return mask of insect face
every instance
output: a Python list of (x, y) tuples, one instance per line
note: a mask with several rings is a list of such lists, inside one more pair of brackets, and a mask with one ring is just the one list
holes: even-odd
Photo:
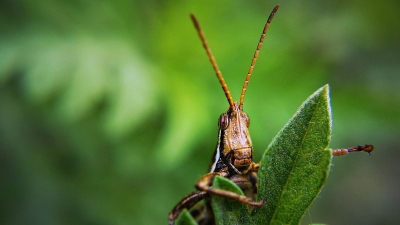
[(221, 139), (219, 144), (220, 154), (224, 162), (237, 172), (237, 171), (247, 171), (252, 163), (252, 142), (250, 136), (248, 126), (249, 128), (250, 121), (248, 116), (239, 106), (237, 102), (234, 102), (234, 105), (225, 113), (221, 115), (219, 122), (221, 135)]

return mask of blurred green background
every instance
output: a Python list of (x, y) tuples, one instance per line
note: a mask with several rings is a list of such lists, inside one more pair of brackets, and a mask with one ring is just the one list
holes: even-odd
[(220, 0), (192, 1), (129, 1), (125, 0), (99, 1), (1, 0), (0, 5), (0, 202), (1, 224), (166, 224), (169, 211), (185, 195), (194, 190), (194, 182), (206, 172), (217, 140), (217, 118), (229, 106), (189, 17), (191, 12), (196, 14), (234, 98), (238, 101), (245, 76), (264, 24), (275, 4), (280, 3), (281, 7), (272, 23), (249, 85), (244, 108), (253, 121), (250, 128), (257, 162), (269, 143), (307, 97), (328, 82), (331, 86), (331, 101), (334, 121), (331, 148), (371, 143), (377, 148), (370, 158), (366, 153), (333, 159), (333, 165), (326, 186), (303, 219), (304, 224), (319, 222), (330, 224), (393, 224), (400, 221), (400, 196), (398, 190), (400, 183), (400, 75), (400, 15), (400, 1), (379, 1), (370, 0), (340, 1), (243, 1)]

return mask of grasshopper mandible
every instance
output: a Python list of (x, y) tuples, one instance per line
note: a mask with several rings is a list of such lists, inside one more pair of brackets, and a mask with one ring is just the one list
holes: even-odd
[[(198, 218), (199, 224), (214, 224), (210, 201), (210, 195), (215, 195), (235, 200), (253, 207), (263, 207), (264, 200), (254, 201), (253, 200), (257, 192), (257, 174), (259, 167), (259, 163), (253, 163), (253, 147), (249, 132), (250, 118), (243, 110), (243, 106), (246, 89), (268, 29), (273, 18), (279, 7), (277, 4), (270, 14), (259, 41), (244, 83), (239, 103), (233, 101), (232, 97), (213, 56), (200, 26), (196, 18), (193, 14), (190, 15), (196, 29), (228, 101), (229, 105), (227, 112), (221, 114), (218, 120), (218, 142), (209, 167), (209, 172), (200, 178), (195, 185), (197, 191), (191, 193), (182, 199), (172, 210), (169, 215), (169, 224), (174, 224), (176, 218), (183, 209), (189, 209), (204, 198), (206, 201), (204, 211), (206, 215), (202, 217)], [(245, 196), (240, 195), (230, 191), (213, 188), (212, 185), (215, 176), (221, 176), (229, 179), (241, 188), (245, 194)], [(332, 156), (338, 156), (347, 155), (348, 152), (358, 152), (363, 151), (369, 153), (373, 150), (373, 145), (366, 145), (345, 149), (336, 149), (332, 151)]]

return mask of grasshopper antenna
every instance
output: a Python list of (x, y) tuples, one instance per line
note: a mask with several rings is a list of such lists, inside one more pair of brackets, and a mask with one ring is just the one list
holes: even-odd
[(275, 7), (269, 16), (264, 28), (255, 52), (252, 60), (251, 65), (247, 74), (241, 94), (240, 101), (240, 106), (241, 110), (243, 108), (244, 98), (249, 80), (253, 71), (257, 59), (264, 40), (269, 27), (271, 22), (275, 15), (280, 5), (279, 4), (275, 6)]
[(202, 42), (208, 56), (219, 81), (222, 87), (231, 108), (232, 106), (233, 108), (234, 103), (231, 95), (228, 88), (220, 71), (217, 64), (215, 59), (211, 52), (211, 50), (209, 47), (198, 21), (197, 21), (196, 17), (192, 14), (190, 14), (190, 16), (192, 20), (200, 38)]

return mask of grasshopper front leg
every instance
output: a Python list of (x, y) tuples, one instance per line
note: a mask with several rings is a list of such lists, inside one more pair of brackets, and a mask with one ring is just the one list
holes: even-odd
[(374, 146), (372, 145), (368, 145), (367, 143), (367, 145), (351, 147), (352, 148), (340, 149), (333, 149), (332, 151), (332, 155), (335, 156), (342, 156), (346, 155), (351, 152), (365, 152), (369, 154), (374, 150)]
[(259, 169), (260, 165), (260, 163), (256, 163), (252, 162), (251, 169), (252, 172), (256, 172), (257, 173)]
[(201, 191), (205, 191), (211, 194), (235, 200), (237, 201), (251, 206), (260, 207), (263, 205), (263, 199), (259, 202), (253, 202), (252, 199), (247, 197), (230, 191), (214, 188), (212, 186), (213, 181), (215, 177), (216, 176), (227, 177), (228, 174), (223, 172), (218, 172), (216, 173), (209, 173), (205, 175), (199, 179), (195, 186), (196, 188), (197, 189)]

